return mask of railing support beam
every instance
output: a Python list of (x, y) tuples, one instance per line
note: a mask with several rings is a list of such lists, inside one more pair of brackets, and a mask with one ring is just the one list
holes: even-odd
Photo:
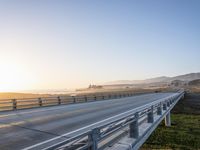
[(167, 104), (167, 107), (170, 107), (170, 102), (168, 100)]
[(61, 105), (61, 99), (58, 95), (58, 105)]
[(88, 101), (87, 96), (84, 96), (85, 102), (87, 102)]
[(129, 125), (130, 129), (130, 138), (133, 138), (137, 139), (139, 136), (139, 122), (138, 124), (139, 115), (137, 112), (135, 115), (135, 120)]
[(165, 102), (163, 105), (163, 110), (167, 110), (167, 106)]
[(149, 123), (153, 123), (154, 121), (153, 108), (153, 106), (151, 106), (151, 108), (148, 113), (147, 118), (147, 122)]
[(160, 102), (160, 104), (157, 108), (157, 115), (162, 115), (162, 104)]
[(42, 99), (40, 98), (38, 98), (38, 102), (40, 107), (42, 107)]
[(73, 103), (76, 103), (76, 98), (77, 97), (73, 96), (72, 95)]
[(97, 150), (98, 148), (98, 142), (99, 134), (99, 130), (100, 129), (96, 128), (94, 130), (93, 128), (91, 135), (90, 136), (90, 140), (92, 144), (90, 148), (88, 149), (91, 150)]
[(165, 126), (169, 127), (170, 125), (171, 127), (171, 119), (170, 112), (168, 112), (168, 113), (165, 117)]
[(13, 110), (16, 110), (17, 108), (17, 103), (16, 99), (13, 99), (12, 102)]

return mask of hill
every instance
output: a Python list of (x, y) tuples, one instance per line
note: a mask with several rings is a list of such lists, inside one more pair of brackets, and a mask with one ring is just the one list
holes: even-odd
[(189, 73), (191, 74), (187, 74), (174, 77), (170, 78), (172, 80), (176, 80), (189, 81), (187, 82), (194, 80), (200, 79), (200, 73)]
[(143, 84), (158, 83), (171, 83), (172, 81), (176, 81), (180, 80), (178, 81), (191, 82), (189, 81), (200, 79), (200, 73), (189, 73), (191, 74), (186, 74), (173, 77), (168, 77), (164, 76), (153, 78), (142, 80), (121, 80), (109, 82), (105, 83), (105, 85), (116, 85), (125, 84), (123, 85), (128, 84)]
[(193, 80), (188, 83), (188, 85), (193, 86), (200, 86), (200, 79), (196, 79), (198, 80)]

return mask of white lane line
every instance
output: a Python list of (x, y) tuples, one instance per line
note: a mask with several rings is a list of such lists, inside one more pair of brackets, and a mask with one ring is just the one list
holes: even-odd
[[(27, 147), (21, 150), (29, 150), (36, 147), (41, 145), (44, 144), (45, 144), (54, 140), (56, 140), (60, 138), (64, 138), (63, 137), (76, 132), (80, 131), (95, 125), (99, 124), (108, 120), (110, 120), (114, 118), (118, 117), (133, 111), (137, 110), (146, 106), (152, 103), (153, 102), (146, 104), (142, 106), (140, 106), (136, 108), (130, 110), (119, 114), (112, 117), (110, 117), (106, 119), (100, 121), (89, 125), (78, 129), (64, 134), (60, 136), (58, 136), (54, 138), (41, 142), (31, 146)], [(160, 98), (156, 100), (152, 101), (154, 102), (159, 101), (163, 99), (167, 99), (167, 98), (172, 96), (173, 94), (172, 95), (164, 98)]]

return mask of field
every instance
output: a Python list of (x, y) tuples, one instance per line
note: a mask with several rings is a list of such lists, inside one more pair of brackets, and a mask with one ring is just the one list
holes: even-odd
[(1, 92), (0, 95), (0, 100), (3, 99), (14, 99), (29, 98), (33, 98), (44, 97), (48, 97), (52, 95), (48, 94), (39, 94), (25, 93), (20, 93), (6, 92)]
[(4, 92), (0, 92), (0, 100), (7, 99), (21, 99), (28, 98), (51, 97), (62, 96), (77, 95), (81, 96), (82, 95), (104, 95), (112, 93), (113, 94), (130, 92), (139, 93), (145, 93), (159, 91), (170, 91), (170, 89), (162, 88), (149, 89), (135, 88), (127, 88), (121, 89), (123, 88), (113, 89), (106, 89), (102, 88), (104, 89), (90, 89), (79, 91), (74, 92), (66, 94), (40, 94), (24, 93), (20, 93)]
[(141, 149), (142, 150), (158, 149), (163, 150), (165, 149), (170, 150), (200, 150), (200, 94), (198, 93), (187, 93), (185, 99), (180, 101), (177, 105), (172, 112), (171, 118), (172, 120), (172, 126), (170, 127), (165, 127), (164, 122), (162, 122), (159, 126), (153, 133), (146, 142)]

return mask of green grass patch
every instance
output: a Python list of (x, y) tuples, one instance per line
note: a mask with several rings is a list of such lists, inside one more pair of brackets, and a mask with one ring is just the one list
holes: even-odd
[(200, 115), (195, 115), (177, 114), (172, 114), (171, 116), (172, 126), (170, 127), (165, 127), (164, 122), (164, 120), (159, 126), (152, 134), (146, 142), (141, 149), (171, 149), (178, 150), (176, 149), (185, 150), (200, 150)]

